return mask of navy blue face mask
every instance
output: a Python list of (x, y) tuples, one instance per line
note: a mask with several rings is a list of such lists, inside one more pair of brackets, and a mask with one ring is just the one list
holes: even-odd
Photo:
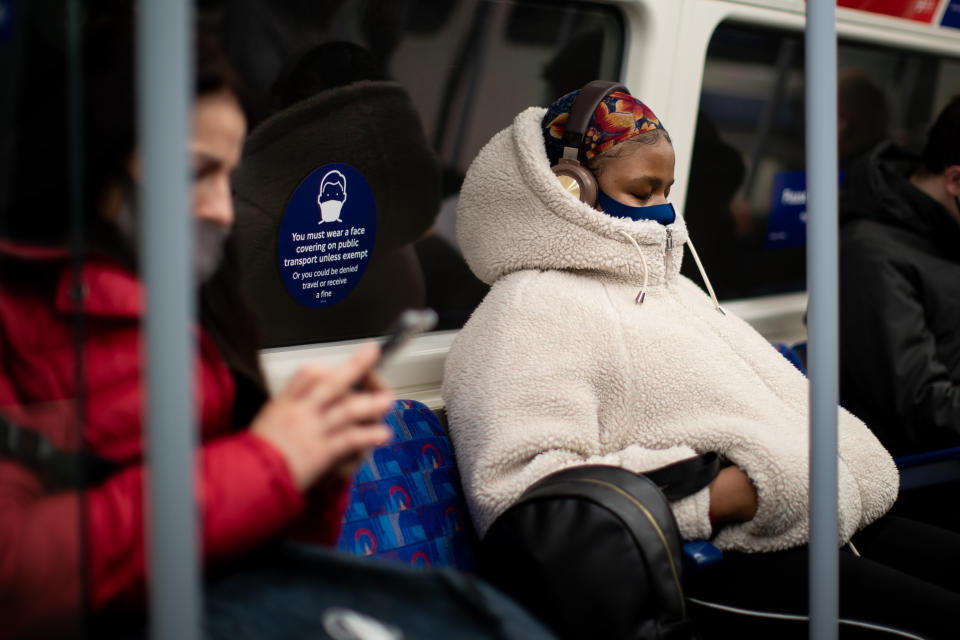
[(640, 207), (623, 204), (598, 189), (597, 203), (603, 212), (611, 216), (621, 218), (628, 218), (634, 220), (652, 220), (664, 225), (672, 224), (677, 219), (672, 203), (667, 203)]

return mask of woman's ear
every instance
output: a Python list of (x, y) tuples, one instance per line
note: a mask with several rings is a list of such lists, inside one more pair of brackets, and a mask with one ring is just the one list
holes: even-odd
[(112, 222), (116, 221), (118, 215), (123, 205), (125, 196), (123, 186), (116, 180), (110, 180), (101, 189), (97, 202), (98, 212), (102, 219)]
[(113, 176), (102, 187), (97, 203), (101, 218), (109, 221), (115, 222), (126, 200), (132, 197), (136, 185), (139, 181), (141, 176), (141, 166), (139, 154), (135, 150), (129, 154), (124, 169), (115, 171)]

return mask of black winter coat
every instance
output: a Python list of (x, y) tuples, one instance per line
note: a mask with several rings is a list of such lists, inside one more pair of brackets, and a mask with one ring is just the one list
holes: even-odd
[(911, 184), (908, 179), (919, 164), (919, 158), (888, 142), (851, 170), (842, 191), (840, 207), (841, 369), (841, 397), (846, 407), (867, 423), (894, 455), (960, 445), (960, 225), (941, 205)]

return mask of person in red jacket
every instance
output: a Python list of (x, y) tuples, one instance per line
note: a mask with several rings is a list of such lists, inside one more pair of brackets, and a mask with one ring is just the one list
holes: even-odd
[[(85, 90), (85, 231), (89, 242), (81, 264), (69, 248), (65, 213), (36, 196), (24, 198), (30, 177), (19, 183), (2, 218), (5, 237), (0, 246), (0, 415), (7, 446), (0, 458), (0, 616), (6, 637), (70, 629), (87, 608), (96, 615), (143, 610), (146, 574), (144, 539), (145, 459), (142, 416), (144, 389), (143, 332), (144, 288), (136, 269), (138, 216), (135, 192), (140, 173), (135, 139), (132, 29), (92, 28), (86, 43)], [(240, 157), (247, 124), (234, 77), (218, 50), (201, 38), (197, 53), (196, 97), (189, 151), (192, 172), (192, 211), (198, 240), (192, 252), (198, 279), (208, 279), (201, 292), (193, 377), (199, 445), (194, 463), (204, 566), (213, 569), (247, 553), (296, 525), (314, 539), (331, 543), (336, 539), (345, 499), (346, 482), (363, 454), (391, 437), (382, 419), (393, 398), (372, 370), (379, 349), (369, 344), (338, 368), (305, 367), (274, 397), (266, 399), (256, 362), (255, 341), (250, 339), (226, 269), (217, 259), (233, 220), (230, 176)], [(83, 475), (64, 478), (65, 460), (83, 460)], [(42, 149), (47, 136), (30, 141)]]

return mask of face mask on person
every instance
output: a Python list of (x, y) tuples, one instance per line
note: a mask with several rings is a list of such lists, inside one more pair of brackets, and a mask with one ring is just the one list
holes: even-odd
[[(194, 276), (198, 286), (206, 282), (216, 271), (223, 259), (224, 249), (230, 230), (209, 220), (194, 218), (193, 259)], [(134, 203), (135, 199), (131, 194), (126, 197), (114, 220), (115, 224), (121, 235), (136, 252), (138, 248), (140, 212)]]
[(212, 277), (219, 267), (223, 259), (226, 242), (229, 236), (229, 229), (208, 220), (194, 220), (194, 243), (193, 262), (196, 280), (198, 285), (204, 283)]
[(664, 225), (672, 224), (676, 218), (676, 214), (672, 204), (668, 203), (638, 207), (624, 204), (616, 200), (601, 190), (598, 190), (597, 205), (603, 212), (614, 217), (636, 220), (652, 220)]

